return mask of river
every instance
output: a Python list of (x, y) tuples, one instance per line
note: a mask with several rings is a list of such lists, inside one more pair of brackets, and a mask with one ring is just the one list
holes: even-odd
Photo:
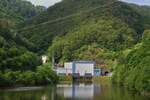
[(78, 84), (59, 84), (55, 86), (37, 87), (24, 87), (8, 89), (0, 90), (0, 100), (150, 100), (150, 98), (142, 96), (132, 92), (120, 87), (111, 85), (112, 84), (87, 84), (82, 83)]

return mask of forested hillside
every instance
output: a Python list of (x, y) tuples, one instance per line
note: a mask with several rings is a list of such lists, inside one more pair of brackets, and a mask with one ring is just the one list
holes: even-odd
[(45, 11), (46, 9), (45, 7), (39, 6), (35, 6), (29, 2), (24, 0), (0, 0), (0, 18), (4, 18), (13, 22), (14, 23), (18, 23), (25, 20), (26, 19), (30, 18), (37, 15), (41, 12)]
[(0, 66), (0, 70), (3, 71), (6, 69), (17, 70), (32, 70), (39, 65), (40, 65), (40, 58), (35, 54), (31, 52), (34, 51), (36, 47), (26, 39), (23, 37), (22, 37), (13, 29), (11, 28), (14, 28), (16, 23), (20, 23), (20, 22), (32, 17), (36, 15), (45, 10), (45, 8), (43, 7), (37, 7), (32, 4), (29, 2), (22, 0), (0, 0), (0, 62), (1, 60)]
[[(104, 18), (100, 18), (96, 20), (93, 19), (93, 20), (88, 21), (88, 20), (84, 22), (77, 27), (71, 31), (66, 36), (58, 38), (56, 38), (53, 42), (52, 46), (50, 46), (49, 51), (50, 53), (54, 53), (55, 56), (60, 58), (63, 61), (71, 61), (75, 59), (79, 59), (77, 55), (84, 53), (83, 49), (85, 46), (89, 46), (93, 44), (96, 44), (98, 48), (111, 50), (109, 51), (117, 51), (132, 47), (136, 42), (138, 37), (137, 38), (138, 34), (126, 24), (120, 22), (122, 21), (114, 18), (106, 17)], [(82, 59), (84, 58), (79, 58)], [(80, 50), (80, 54), (79, 52)], [(96, 54), (95, 56), (97, 56)], [(90, 60), (90, 57), (89, 58)]]
[[(149, 21), (147, 21), (150, 17), (146, 17), (138, 11), (137, 11), (132, 7), (125, 3), (115, 0), (67, 0), (63, 0), (63, 1), (51, 7), (45, 12), (44, 12), (38, 16), (37, 16), (33, 19), (29, 20), (22, 24), (23, 28), (19, 30), (23, 37), (25, 37), (31, 42), (37, 45), (39, 51), (37, 52), (41, 53), (45, 52), (49, 46), (50, 44), (51, 46), (52, 40), (56, 37), (63, 36), (67, 34), (69, 34), (75, 29), (83, 23), (91, 24), (86, 21), (92, 21), (96, 23), (100, 20), (104, 20), (108, 19), (113, 21), (114, 19), (125, 24), (137, 33), (138, 34), (134, 37), (136, 41), (139, 41), (142, 34), (145, 28), (149, 28)], [(114, 26), (118, 26), (114, 22)], [(67, 9), (70, 8), (71, 6), (71, 9)], [(138, 5), (133, 5), (136, 6)]]
[(37, 85), (46, 84), (49, 82), (48, 79), (52, 81), (51, 82), (55, 83), (57, 78), (56, 74), (52, 71), (50, 67), (44, 66), (39, 66), (42, 64), (41, 59), (41, 58), (38, 54), (32, 53), (37, 51), (34, 50), (37, 50), (33, 43), (29, 42), (26, 38), (22, 37), (16, 30), (16, 25), (23, 21), (33, 17), (37, 15), (41, 12), (45, 11), (45, 7), (39, 6), (35, 6), (29, 2), (28, 2), (24, 0), (0, 0), (0, 87), (8, 86), (25, 85)]
[[(32, 44), (30, 44), (27, 40), (15, 33), (9, 28), (9, 24), (8, 21), (4, 20), (0, 20), (0, 62), (1, 60), (0, 67), (1, 72), (3, 68), (4, 69), (7, 69), (6, 67), (10, 67), (8, 69), (17, 70), (23, 70), (27, 69), (28, 70), (33, 68), (34, 69), (33, 67), (35, 67), (40, 64), (40, 62), (37, 56), (34, 54), (28, 51), (28, 50), (32, 50)], [(23, 58), (23, 56), (28, 58), (24, 59), (22, 59), (23, 60), (25, 61), (21, 61), (21, 58), (21, 57)], [(32, 58), (34, 55), (35, 59)], [(32, 61), (34, 62), (31, 62)]]
[(135, 47), (131, 49), (126, 52), (122, 52), (118, 60), (118, 63), (116, 67), (115, 68), (114, 76), (113, 77), (113, 81), (118, 82), (123, 85), (125, 85), (129, 87), (129, 89), (132, 89), (140, 91), (143, 93), (149, 92), (150, 90), (150, 57), (150, 30), (146, 30), (143, 35), (141, 43), (136, 45)]

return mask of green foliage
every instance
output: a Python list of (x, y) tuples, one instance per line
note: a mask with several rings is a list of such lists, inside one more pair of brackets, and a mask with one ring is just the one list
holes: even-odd
[(8, 85), (9, 84), (9, 80), (8, 80), (4, 77), (2, 72), (0, 72), (0, 86), (3, 86), (7, 84)]
[[(21, 73), (22, 72), (19, 73), (15, 80), (16, 82), (16, 84), (31, 85), (35, 85), (36, 83), (36, 81), (37, 77), (35, 72), (29, 71), (28, 71)], [(10, 80), (12, 80), (11, 78)], [(15, 85), (15, 84), (14, 83), (14, 85)]]
[[(94, 54), (98, 53), (100, 49), (107, 49), (111, 51), (117, 51), (125, 49), (133, 46), (136, 42), (137, 33), (126, 25), (126, 24), (120, 22), (122, 21), (115, 19), (104, 18), (106, 19), (101, 18), (96, 21), (94, 20), (92, 20), (84, 22), (78, 27), (71, 31), (65, 36), (61, 38), (56, 38), (53, 43), (49, 50), (50, 55), (54, 55), (56, 58), (56, 60), (62, 59), (60, 60), (65, 61), (76, 59), (87, 59), (92, 57), (91, 55)], [(84, 53), (86, 50), (86, 49), (91, 51), (91, 54), (89, 57), (83, 57), (82, 55), (83, 52), (83, 55), (88, 55)], [(91, 46), (91, 47), (88, 48), (88, 46), (94, 44), (95, 42), (96, 46), (96, 47)], [(92, 48), (97, 48), (97, 51), (93, 50), (95, 49), (92, 50)], [(82, 54), (81, 55), (78, 56), (78, 54)]]
[(27, 50), (33, 50), (29, 47), (31, 47), (23, 38), (18, 35), (16, 35), (14, 31), (13, 33), (12, 31), (9, 27), (9, 22), (6, 20), (0, 20), (0, 72), (0, 86), (10, 86), (18, 84), (32, 85), (36, 84), (35, 73), (32, 71), (35, 71), (37, 66), (39, 66), (41, 63), (41, 59), (35, 54)]
[(134, 89), (140, 92), (149, 92), (150, 90), (150, 66), (150, 50), (149, 52), (150, 46), (150, 31), (148, 30), (146, 30), (143, 35), (143, 38), (142, 45), (137, 46), (131, 50), (129, 54), (125, 57), (124, 55), (124, 62), (119, 62), (115, 70), (115, 72), (113, 78), (114, 81), (119, 82), (127, 86), (131, 89)]
[[(91, 26), (93, 25), (94, 22), (102, 22), (96, 25), (98, 25), (103, 24), (101, 19), (108, 20), (108, 24), (105, 24), (104, 29), (106, 30), (110, 27), (107, 28), (107, 26), (110, 22), (111, 19), (113, 23), (115, 18), (116, 19), (117, 19), (113, 24), (113, 28), (115, 31), (115, 25), (117, 29), (118, 28), (120, 24), (119, 23), (120, 23), (125, 24), (125, 28), (127, 25), (130, 29), (129, 30), (123, 29), (130, 32), (132, 30), (139, 34), (134, 37), (136, 41), (139, 41), (143, 32), (145, 28), (150, 28), (150, 24), (148, 19), (150, 18), (149, 16), (146, 16), (140, 12), (144, 11), (138, 11), (133, 8), (136, 8), (141, 9), (142, 7), (136, 5), (132, 6), (129, 4), (124, 3), (116, 0), (69, 0), (63, 0), (63, 1), (51, 7), (46, 11), (37, 16), (32, 19), (25, 21), (25, 23), (21, 24), (22, 28), (23, 29), (19, 29), (20, 34), (38, 47), (38, 53), (42, 53), (45, 52), (52, 43), (53, 39), (57, 37), (61, 37), (71, 33), (75, 29), (79, 26), (83, 28), (85, 24), (81, 24), (87, 22), (87, 26), (90, 26), (89, 24), (93, 24)], [(120, 31), (120, 33), (117, 33), (116, 42), (119, 41), (125, 41), (121, 39), (124, 38), (124, 32)], [(110, 44), (106, 44), (107, 48), (113, 45), (114, 46), (113, 44), (109, 43)], [(150, 11), (150, 10), (144, 10), (145, 13), (149, 11)], [(90, 21), (93, 22), (93, 23), (89, 23)], [(95, 34), (93, 37), (96, 36)], [(116, 45), (117, 46), (121, 44)], [(117, 21), (119, 22), (118, 24)]]
[(41, 63), (40, 58), (35, 54), (27, 50), (34, 50), (31, 48), (34, 48), (21, 37), (14, 32), (13, 33), (11, 29), (9, 29), (9, 23), (5, 20), (0, 20), (0, 69), (1, 71), (5, 71), (6, 69), (10, 69), (15, 71), (20, 70), (35, 70), (36, 66), (40, 65)]
[[(149, 7), (141, 6), (134, 5), (121, 2), (117, 0), (65, 0), (49, 8), (46, 12), (44, 7), (35, 7), (30, 3), (26, 1), (20, 0), (1, 0), (0, 3), (0, 71), (0, 86), (18, 84), (31, 85), (52, 83), (56, 83), (58, 79), (56, 73), (52, 71), (51, 67), (48, 65), (38, 66), (41, 64), (40, 59), (35, 53), (44, 54), (49, 47), (49, 56), (54, 56), (56, 63), (67, 61), (76, 60), (93, 60), (102, 65), (107, 65), (107, 67), (114, 68), (114, 73), (113, 80), (127, 86), (132, 89), (135, 89), (139, 91), (150, 91), (150, 77), (148, 73), (150, 72), (150, 62), (149, 64), (150, 58), (149, 46), (150, 44), (150, 31), (148, 30), (144, 32), (143, 37), (142, 36), (143, 31), (150, 28), (150, 22), (149, 24), (150, 17), (149, 13), (150, 9)], [(11, 28), (17, 23), (18, 27), (18, 31), (16, 32)], [(134, 48), (132, 47), (142, 39), (142, 43), (137, 44)], [(21, 22), (28, 18), (32, 19), (30, 19), (18, 25)], [(36, 15), (42, 11), (45, 11), (37, 16)], [(36, 16), (34, 18), (30, 17)]]
[(39, 23), (47, 22), (49, 20), (53, 20), (58, 19), (62, 17), (70, 16), (70, 15), (78, 13), (84, 11), (86, 11), (93, 8), (104, 5), (108, 4), (117, 0), (111, 0), (107, 1), (103, 0), (62, 0), (62, 2), (58, 3), (57, 4), (53, 6), (48, 8), (46, 12), (44, 12), (37, 16), (33, 19), (29, 20), (24, 23), (26, 25), (24, 26), (32, 25), (41, 24)]
[(143, 35), (142, 40), (143, 43), (148, 46), (150, 43), (150, 30), (146, 30)]
[[(12, 27), (14, 22), (22, 20), (22, 18), (18, 17), (16, 19), (16, 16), (28, 17), (32, 17), (32, 15), (30, 16), (27, 15), (28, 12), (28, 14), (33, 12), (34, 14), (34, 10), (30, 12), (30, 6), (35, 7), (29, 3), (29, 6), (27, 9), (25, 4), (24, 6), (24, 3), (28, 3), (29, 2), (26, 2), (18, 0), (1, 0), (0, 3), (0, 45), (0, 86), (11, 86), (20, 84), (29, 85), (35, 85), (37, 77), (36, 78), (36, 73), (32, 71), (36, 71), (37, 65), (38, 67), (41, 63), (41, 58), (39, 57), (35, 54), (30, 51), (32, 51), (36, 50), (32, 43), (28, 42), (25, 38), (22, 37), (13, 30)], [(22, 2), (24, 2), (23, 5), (18, 5)], [(22, 15), (19, 13), (25, 14), (27, 14), (26, 15)], [(8, 15), (6, 18), (5, 14)], [(4, 13), (4, 15), (2, 14), (1, 13)]]
[(58, 78), (56, 74), (52, 69), (50, 66), (49, 62), (48, 64), (44, 65), (38, 67), (37, 70), (38, 82), (41, 82), (45, 84), (48, 83), (54, 84), (57, 83), (58, 79)]
[(3, 18), (11, 21), (15, 23), (17, 23), (23, 21), (25, 19), (30, 18), (44, 11), (45, 11), (45, 7), (39, 6), (35, 6), (29, 2), (24, 0), (0, 0), (0, 18)]
[(65, 82), (63, 83), (67, 82), (65, 83), (69, 82), (72, 82), (72, 76), (59, 76), (59, 82)]
[(150, 7), (148, 6), (139, 6), (131, 4), (130, 6), (133, 8), (131, 9), (133, 9), (138, 13), (143, 16), (145, 16), (141, 19), (145, 20), (143, 22), (145, 23), (140, 27), (143, 27), (145, 29), (149, 29), (150, 24), (149, 19), (150, 21)]
[(49, 64), (45, 65), (44, 65), (37, 67), (35, 71), (34, 72), (32, 71), (20, 71), (4, 70), (6, 71), (2, 73), (1, 71), (0, 74), (0, 87), (5, 86), (10, 86), (23, 85), (27, 86), (34, 85), (38, 85), (53, 84), (57, 83), (58, 79), (58, 78), (55, 72), (53, 71), (52, 70), (50, 66), (49, 65)]
[(22, 51), (20, 47), (20, 49), (15, 47), (11, 47), (13, 48), (6, 49), (0, 48), (0, 53), (1, 51), (0, 58), (1, 61), (0, 66), (0, 70), (3, 71), (6, 69), (10, 69), (15, 71), (20, 70), (35, 70), (36, 66), (40, 64), (41, 60), (38, 57), (38, 56), (30, 52), (26, 51), (25, 52), (22, 48)]

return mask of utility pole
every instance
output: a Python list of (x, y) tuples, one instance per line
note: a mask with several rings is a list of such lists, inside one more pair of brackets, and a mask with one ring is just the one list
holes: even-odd
[(54, 53), (52, 53), (52, 69), (54, 69), (55, 65), (55, 60)]

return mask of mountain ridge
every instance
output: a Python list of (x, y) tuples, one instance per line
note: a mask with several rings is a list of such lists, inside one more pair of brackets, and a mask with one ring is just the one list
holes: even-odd
[[(142, 15), (137, 12), (131, 7), (126, 3), (115, 0), (103, 1), (105, 0), (94, 0), (92, 1), (88, 0), (80, 1), (76, 0), (70, 1), (65, 0), (61, 2), (52, 7), (48, 8), (48, 10), (40, 15), (33, 18), (35, 19), (27, 21), (21, 25), (23, 26), (23, 27), (19, 29), (24, 31), (19, 31), (23, 37), (29, 38), (28, 39), (28, 40), (38, 46), (40, 51), (40, 48), (44, 48), (45, 49), (44, 52), (47, 48), (49, 44), (50, 45), (52, 41), (55, 36), (62, 36), (68, 33), (69, 31), (70, 30), (75, 27), (81, 22), (86, 19), (90, 19), (88, 20), (95, 18), (108, 16), (115, 17), (122, 20), (123, 22), (128, 24), (131, 28), (134, 28), (139, 35), (139, 39), (140, 38), (142, 33), (144, 30), (144, 24), (147, 23)], [(74, 2), (74, 4), (82, 3), (81, 4), (78, 9), (75, 4), (73, 8), (74, 8), (73, 11), (67, 10), (69, 9), (64, 10), (65, 16), (67, 11), (68, 16), (66, 17), (59, 16), (59, 15), (58, 13), (56, 14), (57, 10), (54, 10), (55, 14), (56, 15), (51, 14), (50, 13), (52, 9), (53, 9), (59, 5), (60, 7), (57, 9), (63, 9), (64, 5), (62, 5), (67, 3), (67, 2)], [(81, 12), (86, 12), (85, 9), (88, 11), (89, 8), (94, 6), (96, 5), (100, 6), (100, 9), (99, 7), (92, 10), (91, 12), (83, 13)], [(111, 4), (107, 7), (101, 7), (102, 6), (106, 4), (107, 6), (110, 2), (108, 1), (112, 1), (116, 3)], [(85, 8), (83, 5), (80, 11), (78, 10), (82, 4), (85, 5), (83, 2), (87, 4), (88, 6), (89, 7), (86, 6)], [(65, 5), (65, 9), (66, 8), (70, 7), (72, 4), (69, 3), (67, 7)], [(74, 13), (71, 15), (70, 16), (70, 12), (78, 12), (79, 13)], [(49, 15), (45, 16), (44, 15), (46, 12), (50, 14)], [(56, 19), (53, 20), (52, 20), (48, 20), (52, 18), (53, 19), (54, 15)], [(57, 12), (64, 13), (61, 10)], [(43, 19), (48, 21), (44, 21), (43, 23)], [(42, 37), (41, 37), (37, 35), (42, 35)], [(99, 2), (103, 2), (102, 4)], [(62, 14), (60, 14), (60, 15), (64, 15)], [(75, 15), (77, 14), (78, 16)], [(37, 23), (39, 24), (34, 24)], [(39, 16), (39, 20), (38, 18)], [(29, 30), (28, 28), (29, 26)], [(49, 40), (48, 38), (49, 36)]]

